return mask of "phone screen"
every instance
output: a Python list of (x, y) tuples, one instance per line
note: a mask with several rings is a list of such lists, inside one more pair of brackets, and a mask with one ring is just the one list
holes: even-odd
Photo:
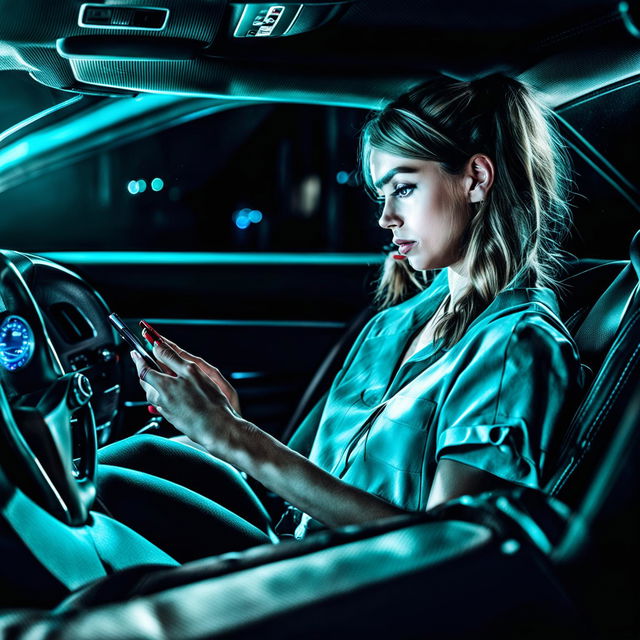
[(140, 341), (129, 329), (119, 317), (116, 313), (112, 313), (108, 318), (111, 323), (129, 346), (142, 356), (148, 366), (157, 371), (162, 371), (153, 357)]

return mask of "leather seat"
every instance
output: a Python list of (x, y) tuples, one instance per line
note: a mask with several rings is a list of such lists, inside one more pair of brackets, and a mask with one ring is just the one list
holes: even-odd
[(595, 304), (574, 334), (582, 359), (593, 371), (594, 377), (579, 408), (565, 431), (560, 445), (556, 470), (546, 487), (547, 492), (575, 508), (579, 506), (619, 426), (621, 417), (632, 400), (640, 354), (640, 295), (637, 287), (640, 274), (640, 231), (632, 241), (630, 249), (631, 260)]

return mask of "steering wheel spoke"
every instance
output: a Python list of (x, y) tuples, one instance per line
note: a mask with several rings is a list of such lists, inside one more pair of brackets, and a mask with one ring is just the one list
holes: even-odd
[[(95, 423), (90, 401), (92, 394), (89, 380), (78, 372), (64, 373), (58, 357), (49, 339), (44, 321), (36, 303), (20, 273), (7, 257), (0, 253), (0, 300), (5, 308), (0, 307), (0, 346), (10, 353), (0, 359), (0, 431), (4, 442), (2, 464), (23, 490), (53, 515), (67, 524), (78, 526), (86, 523), (95, 497), (96, 441)], [(3, 338), (1, 328), (8, 318), (10, 334)], [(32, 346), (22, 334), (34, 337)]]

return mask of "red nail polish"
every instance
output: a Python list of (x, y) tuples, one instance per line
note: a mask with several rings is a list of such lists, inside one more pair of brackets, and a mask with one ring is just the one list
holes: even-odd
[(143, 320), (138, 323), (143, 329), (145, 331), (150, 335), (152, 340), (161, 341), (161, 337), (158, 333), (150, 324)]
[(401, 254), (393, 254), (392, 257), (396, 260), (405, 260), (406, 258), (406, 256)]
[(154, 341), (153, 338), (145, 329), (142, 333), (143, 337), (152, 345), (154, 345)]
[(147, 408), (148, 412), (153, 415), (161, 415), (154, 405), (148, 405)]

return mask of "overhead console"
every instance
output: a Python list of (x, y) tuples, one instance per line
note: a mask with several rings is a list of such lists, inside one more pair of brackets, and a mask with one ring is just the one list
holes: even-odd
[[(250, 2), (230, 3), (231, 10), (228, 23), (227, 33), (235, 38), (272, 38), (295, 35), (311, 31), (337, 18), (344, 8), (355, 0), (308, 0), (304, 3), (285, 0), (279, 3)], [(116, 30), (121, 32), (160, 31), (165, 29), (169, 23), (171, 12), (169, 7), (142, 7), (133, 2), (129, 5), (113, 5), (106, 3), (85, 3), (79, 7), (78, 26), (89, 30), (100, 29)]]
[[(287, 0), (276, 3), (254, 2), (228, 2), (224, 0), (153, 0), (134, 0), (124, 3), (120, 0), (106, 0), (102, 2), (78, 3), (73, 28), (66, 27), (67, 36), (56, 38), (56, 50), (59, 57), (58, 74), (32, 72), (33, 78), (46, 84), (81, 92), (113, 95), (151, 91), (215, 95), (233, 94), (230, 84), (242, 79), (242, 66), (247, 72), (247, 91), (261, 91), (253, 82), (263, 74), (269, 75), (268, 49), (273, 46), (266, 43), (313, 32), (338, 20), (359, 0), (308, 0), (304, 3)], [(273, 79), (283, 73), (281, 60), (273, 63)], [(254, 69), (247, 69), (247, 55), (260, 64)], [(256, 46), (265, 53), (256, 61)]]

